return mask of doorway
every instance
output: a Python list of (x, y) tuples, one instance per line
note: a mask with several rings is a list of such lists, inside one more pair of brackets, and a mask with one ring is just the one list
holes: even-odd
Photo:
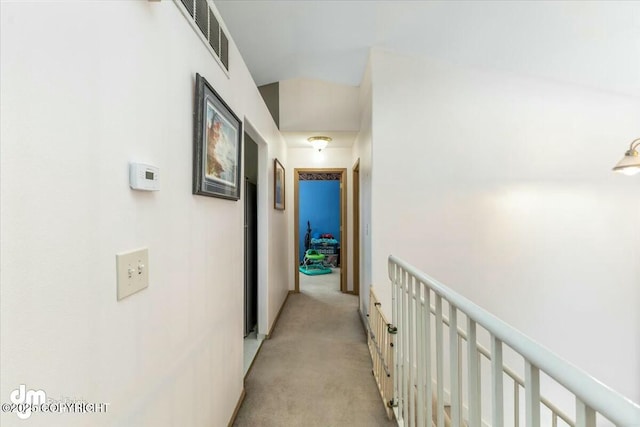
[[(300, 270), (301, 256), (306, 248), (301, 243), (301, 238), (306, 236), (300, 232), (301, 219), (300, 214), (300, 181), (337, 181), (339, 188), (339, 220), (338, 231), (334, 233), (333, 238), (321, 243), (317, 246), (325, 256), (324, 261), (328, 262), (328, 257), (338, 256), (331, 259), (340, 264), (340, 292), (347, 293), (347, 272), (348, 268), (347, 247), (347, 234), (346, 169), (322, 168), (315, 168), (311, 169), (294, 169), (294, 266), (295, 292), (300, 292)], [(324, 234), (328, 230), (317, 229), (316, 233)], [(308, 225), (307, 220), (303, 218), (304, 226)], [(312, 236), (308, 236), (310, 245)]]
[(244, 187), (244, 269), (244, 325), (243, 329), (244, 343), (244, 372), (246, 373), (260, 346), (261, 342), (258, 332), (258, 150), (258, 144), (245, 132), (244, 137), (244, 170), (245, 174)]
[(353, 246), (353, 292), (355, 295), (359, 295), (360, 281), (360, 216), (359, 185), (360, 181), (359, 176), (359, 170), (360, 160), (358, 159), (353, 168), (353, 178), (352, 182), (353, 190), (353, 240), (352, 238)]
[(257, 215), (257, 202), (258, 152), (258, 146), (246, 132), (243, 137), (245, 142), (244, 157), (245, 166), (244, 195), (244, 337), (248, 335), (257, 328), (258, 313), (257, 309), (258, 291), (258, 238)]

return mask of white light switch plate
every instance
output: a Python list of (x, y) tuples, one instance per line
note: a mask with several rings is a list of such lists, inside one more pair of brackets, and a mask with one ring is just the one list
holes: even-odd
[(120, 300), (147, 287), (149, 283), (149, 274), (148, 251), (147, 247), (139, 250), (116, 254), (117, 280), (117, 299)]

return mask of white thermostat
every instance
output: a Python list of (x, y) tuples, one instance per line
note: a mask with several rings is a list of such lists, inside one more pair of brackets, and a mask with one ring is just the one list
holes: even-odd
[(150, 191), (159, 191), (159, 168), (146, 164), (132, 162), (129, 165), (129, 175), (130, 187), (135, 190)]

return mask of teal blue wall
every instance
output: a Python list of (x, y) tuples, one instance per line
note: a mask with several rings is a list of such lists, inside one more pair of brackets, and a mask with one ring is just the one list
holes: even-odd
[(299, 181), (299, 234), (300, 238), (299, 249), (300, 247), (299, 255), (301, 261), (304, 255), (304, 241), (307, 228), (307, 221), (311, 222), (312, 234), (317, 233), (323, 234), (330, 233), (338, 240), (340, 239), (340, 181), (319, 181)]

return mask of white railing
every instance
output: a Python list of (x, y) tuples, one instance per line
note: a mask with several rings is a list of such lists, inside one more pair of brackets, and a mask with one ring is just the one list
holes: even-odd
[[(599, 382), (583, 371), (567, 362), (490, 313), (398, 258), (389, 256), (389, 276), (392, 283), (392, 323), (397, 329), (395, 352), (394, 399), (396, 420), (400, 426), (427, 426), (437, 419), (437, 427), (445, 427), (445, 408), (450, 410), (451, 424), (456, 427), (466, 424), (472, 427), (479, 427), (485, 422), (482, 418), (482, 391), (481, 357), (490, 359), (490, 396), (484, 396), (491, 401), (491, 426), (500, 427), (520, 424), (520, 390), (524, 389), (525, 426), (531, 427), (541, 426), (541, 407), (547, 408), (552, 416), (544, 424), (556, 426), (559, 420), (572, 427), (596, 427), (596, 413), (618, 426), (627, 427), (640, 426), (640, 406)], [(575, 399), (575, 415), (570, 417), (540, 394), (540, 375), (541, 371), (572, 393)], [(513, 370), (503, 364), (503, 351), (506, 345), (524, 358), (524, 380)], [(505, 397), (504, 382), (505, 374), (513, 383), (513, 419), (505, 420)], [(482, 346), (478, 340), (478, 325), (490, 334), (490, 351)], [(445, 364), (448, 368), (449, 398), (445, 394)], [(466, 331), (458, 327), (458, 316), (466, 318)], [(463, 397), (463, 363), (466, 369), (466, 395)], [(445, 326), (448, 327), (448, 345), (445, 345)], [(448, 317), (443, 308), (443, 301), (448, 307)], [(466, 353), (466, 365), (462, 359), (462, 353)]]

